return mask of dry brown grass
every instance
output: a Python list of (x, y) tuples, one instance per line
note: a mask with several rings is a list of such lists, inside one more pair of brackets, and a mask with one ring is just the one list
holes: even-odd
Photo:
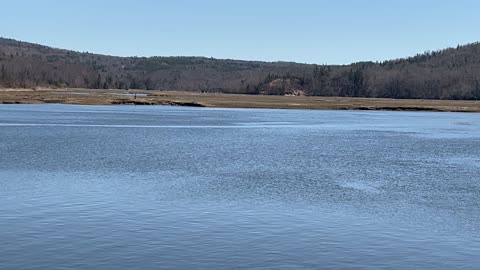
[[(308, 97), (247, 95), (199, 93), (176, 91), (143, 91), (137, 90), (133, 91), (117, 90), (61, 89), (0, 89), (0, 103), (52, 103), (98, 105), (123, 104), (152, 105), (175, 105), (237, 108), (274, 108), (297, 109), (323, 109), (356, 110), (417, 110), (471, 112), (480, 112), (480, 101), (426, 100), (409, 100), (362, 98), (324, 97)], [(130, 93), (146, 94), (148, 96), (127, 96), (115, 95), (119, 93), (125, 94)]]

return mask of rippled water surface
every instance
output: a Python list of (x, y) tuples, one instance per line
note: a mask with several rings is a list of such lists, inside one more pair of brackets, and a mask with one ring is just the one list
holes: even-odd
[(480, 115), (456, 113), (221, 109), (167, 107), (100, 106), (48, 105), (0, 105), (0, 269), (318, 269), (476, 269), (480, 264)]

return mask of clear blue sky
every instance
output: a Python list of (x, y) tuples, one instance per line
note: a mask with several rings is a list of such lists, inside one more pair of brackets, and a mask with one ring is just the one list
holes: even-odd
[(417, 53), (480, 40), (480, 0), (399, 0), (395, 1), (383, 0), (226, 0), (83, 0), (79, 1), (59, 0), (26, 0), (20, 1), (0, 0), (1, 11), (0, 20), (0, 36), (69, 49), (124, 56), (182, 55), (255, 60), (340, 64), (366, 60), (383, 60), (413, 55)]

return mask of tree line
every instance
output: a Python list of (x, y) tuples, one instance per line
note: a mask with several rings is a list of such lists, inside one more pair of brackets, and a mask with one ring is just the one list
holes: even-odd
[(195, 57), (119, 57), (77, 52), (8, 39), (0, 38), (0, 87), (9, 88), (28, 88), (45, 87), (68, 88), (169, 90), (254, 94), (365, 97), (443, 99), (465, 99), (476, 100), (480, 99), (480, 43), (474, 43), (438, 51), (422, 53), (412, 57), (382, 62), (362, 62), (349, 65), (311, 65), (287, 62), (263, 62)]

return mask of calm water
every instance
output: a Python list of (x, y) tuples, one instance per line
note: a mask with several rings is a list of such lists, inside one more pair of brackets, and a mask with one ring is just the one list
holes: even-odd
[(0, 105), (0, 269), (320, 269), (477, 269), (480, 265), (480, 114), (454, 113), (271, 110), (114, 106), (75, 106), (51, 105)]

